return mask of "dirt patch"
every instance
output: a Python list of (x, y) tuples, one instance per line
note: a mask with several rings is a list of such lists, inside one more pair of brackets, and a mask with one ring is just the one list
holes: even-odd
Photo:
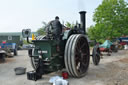
[(124, 58), (117, 61), (113, 62), (112, 62), (106, 65), (107, 71), (109, 71), (105, 74), (103, 75), (106, 76), (107, 76), (107, 78), (103, 80), (106, 82), (106, 85), (128, 85), (128, 79), (127, 81), (128, 77), (128, 58)]
[(14, 62), (16, 60), (13, 58), (5, 58), (5, 62), (0, 62), (0, 64), (11, 63), (9, 62)]
[(127, 82), (128, 76), (128, 71), (124, 70), (120, 70), (120, 71), (116, 73), (117, 74), (113, 76), (108, 79), (107, 82), (108, 82), (107, 85), (128, 85), (128, 80)]
[(120, 59), (119, 61), (124, 63), (128, 63), (128, 58), (122, 58), (124, 59)]
[(13, 58), (6, 58), (6, 63), (13, 62), (16, 60)]

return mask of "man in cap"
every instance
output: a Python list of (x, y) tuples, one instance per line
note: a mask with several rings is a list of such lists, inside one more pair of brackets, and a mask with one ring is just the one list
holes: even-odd
[(47, 27), (46, 30), (48, 36), (49, 32), (51, 32), (53, 34), (54, 38), (58, 40), (59, 38), (60, 40), (60, 36), (62, 35), (60, 35), (62, 32), (62, 26), (59, 20), (59, 17), (57, 16), (54, 18), (56, 19), (49, 22)]

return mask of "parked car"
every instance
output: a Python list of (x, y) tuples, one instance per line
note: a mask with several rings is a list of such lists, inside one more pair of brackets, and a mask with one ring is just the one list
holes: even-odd
[(22, 48), (23, 50), (27, 50), (33, 47), (33, 45), (31, 44), (23, 44)]

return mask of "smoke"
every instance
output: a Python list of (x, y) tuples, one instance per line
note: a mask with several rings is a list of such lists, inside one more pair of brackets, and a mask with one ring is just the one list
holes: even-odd
[(78, 10), (81, 11), (85, 11), (86, 10), (86, 6), (85, 1), (87, 0), (78, 0)]

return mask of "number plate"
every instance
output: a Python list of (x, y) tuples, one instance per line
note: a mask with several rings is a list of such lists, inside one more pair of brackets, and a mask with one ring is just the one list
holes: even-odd
[(48, 51), (38, 51), (39, 55), (41, 53), (48, 53)]

